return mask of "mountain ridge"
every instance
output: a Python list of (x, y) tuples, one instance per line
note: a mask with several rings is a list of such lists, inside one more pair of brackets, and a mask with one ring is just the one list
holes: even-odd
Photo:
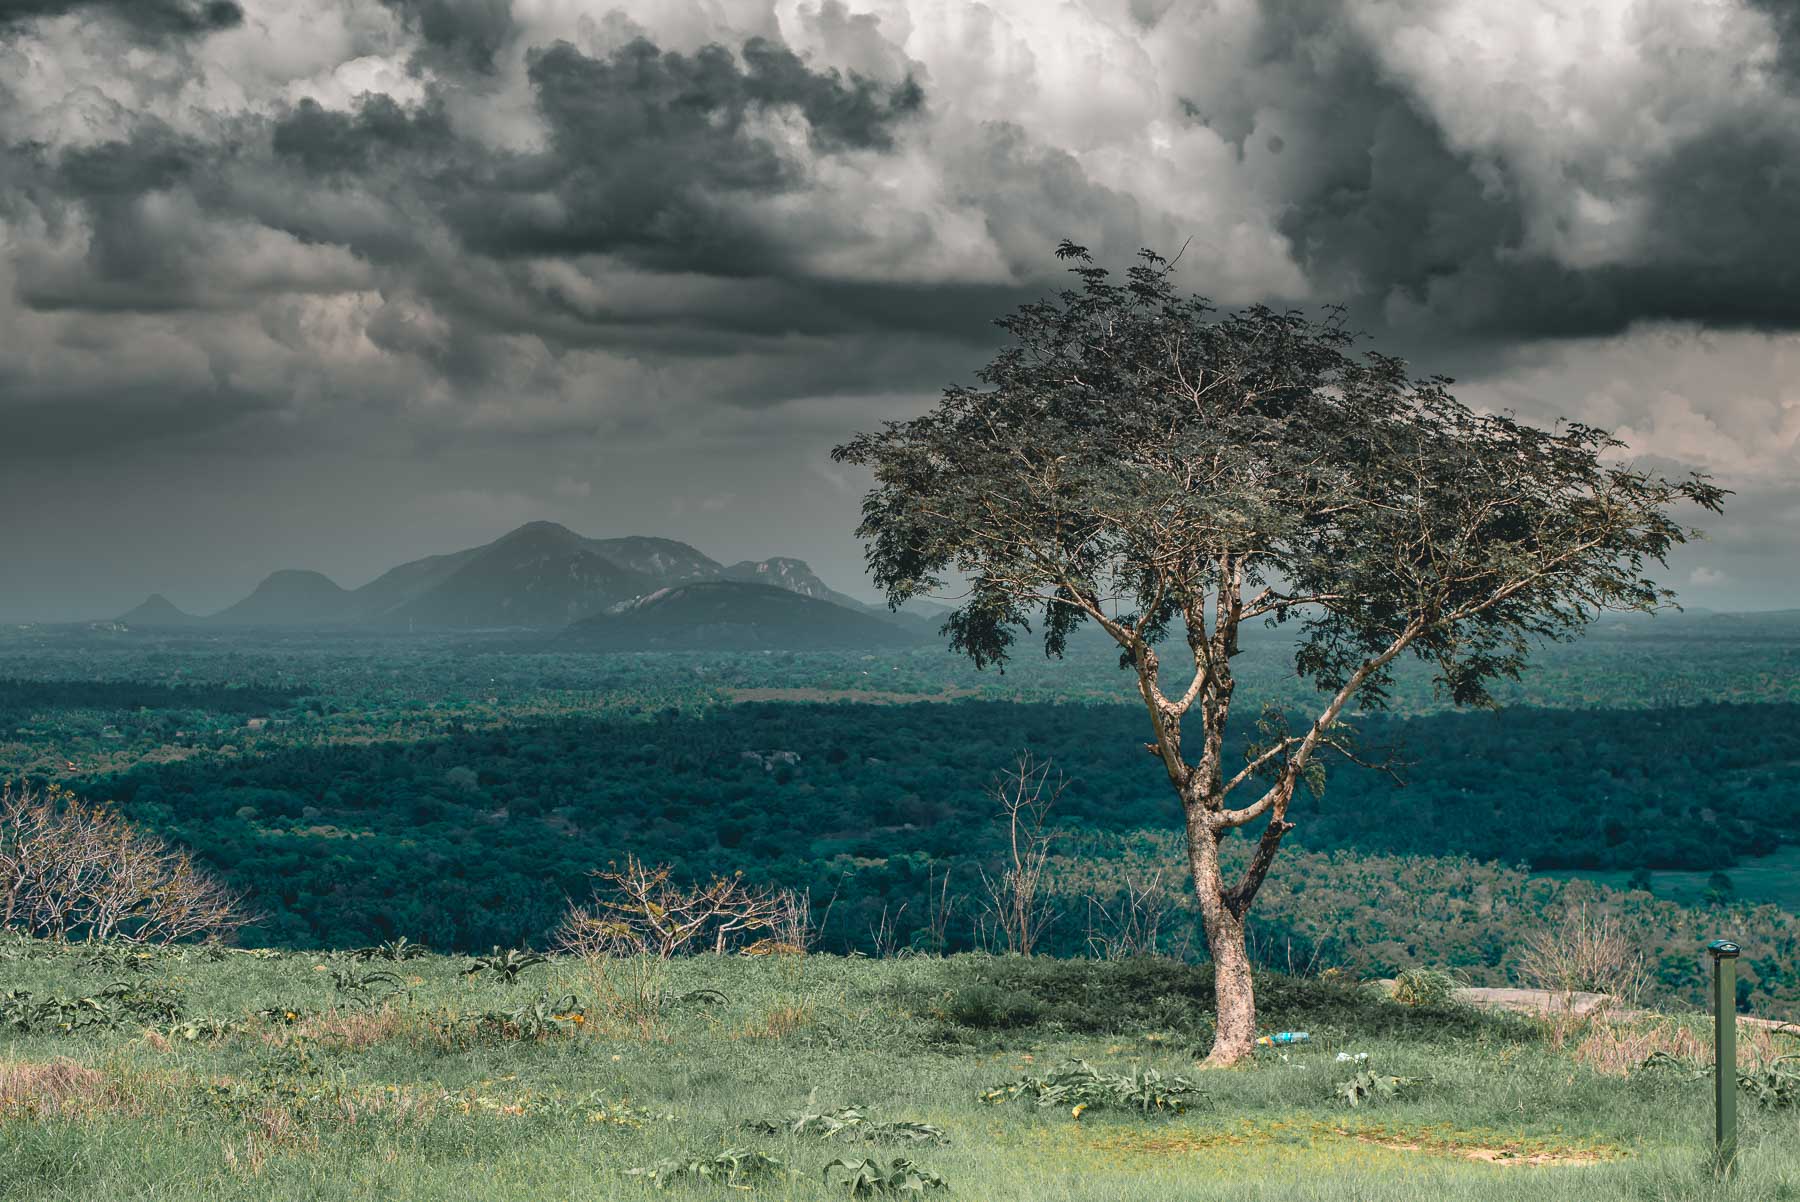
[[(826, 639), (882, 641), (892, 628), (900, 628), (909, 642), (921, 624), (916, 616), (892, 614), (827, 586), (803, 559), (781, 556), (723, 564), (679, 540), (643, 535), (592, 539), (554, 521), (530, 521), (482, 545), (402, 562), (355, 589), (345, 589), (319, 571), (289, 568), (270, 573), (243, 599), (207, 617), (186, 614), (157, 594), (119, 619), (125, 626), (344, 627), (415, 630), (561, 630), (598, 617), (623, 615), (636, 604), (678, 586), (710, 584), (746, 586), (660, 600), (655, 621), (640, 616), (608, 629), (652, 631), (660, 642), (680, 642), (669, 626), (670, 615), (689, 611), (703, 625), (741, 630), (720, 639), (764, 646), (766, 638), (745, 632), (758, 624), (781, 631), (803, 610), (830, 632)], [(762, 588), (816, 602), (826, 610), (786, 607), (753, 590)], [(736, 602), (754, 612), (734, 621), (719, 608)], [(835, 610), (877, 623), (874, 627), (840, 619)], [(798, 634), (783, 634), (778, 639), (805, 642)]]

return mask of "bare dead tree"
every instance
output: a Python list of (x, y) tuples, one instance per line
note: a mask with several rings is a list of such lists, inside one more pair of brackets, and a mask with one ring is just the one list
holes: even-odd
[(1146, 874), (1134, 871), (1126, 875), (1121, 892), (1109, 900), (1092, 894), (1088, 896), (1088, 945), (1095, 956), (1108, 959), (1161, 954), (1164, 950), (1164, 925), (1180, 915), (1162, 868)]
[(592, 874), (604, 887), (589, 905), (571, 907), (558, 934), (559, 945), (582, 954), (647, 953), (665, 959), (710, 940), (713, 951), (723, 953), (731, 943), (748, 932), (774, 930), (783, 916), (783, 897), (773, 890), (745, 885), (739, 875), (712, 878), (706, 885), (684, 886), (673, 883), (669, 865), (649, 866), (630, 854), (622, 868), (615, 865)]
[(983, 872), (984, 916), (1006, 951), (1032, 955), (1040, 938), (1058, 916), (1043, 897), (1042, 884), (1055, 833), (1048, 826), (1052, 811), (1068, 784), (1051, 762), (1040, 762), (1030, 752), (1021, 753), (1015, 767), (998, 776), (989, 791), (1008, 827), (1008, 860), (997, 879)]
[(813, 920), (811, 890), (779, 889), (774, 893), (774, 909), (770, 924), (770, 939), (783, 951), (802, 953), (810, 952), (817, 940), (819, 931)]
[(194, 864), (190, 854), (137, 827), (105, 806), (87, 802), (56, 786), (41, 793), (10, 785), (0, 788), (0, 926), (51, 939), (85, 938), (162, 944), (202, 934), (229, 934), (249, 921), (240, 896)]
[(1569, 908), (1556, 921), (1536, 927), (1525, 936), (1517, 963), (1520, 976), (1531, 985), (1569, 995), (1578, 992), (1595, 992), (1610, 995), (1632, 1006), (1640, 1002), (1652, 979), (1645, 955), (1634, 943), (1616, 915), (1585, 903)]

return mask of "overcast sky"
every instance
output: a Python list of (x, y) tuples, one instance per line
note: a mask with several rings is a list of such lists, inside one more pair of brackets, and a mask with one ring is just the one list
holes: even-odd
[(351, 588), (401, 560), (473, 545), (540, 517), (598, 536), (646, 533), (684, 539), (719, 560), (796, 554), (842, 590), (871, 597), (852, 530), (864, 481), (830, 464), (828, 448), (862, 427), (917, 412), (995, 351), (993, 316), (1061, 282), (1052, 248), (1066, 235), (1121, 268), (1140, 245), (1182, 255), (1181, 284), (1220, 302), (1346, 303), (1377, 344), (1456, 379), (1462, 399), (1544, 420), (1563, 414), (1616, 430), (1645, 464), (1708, 469), (1739, 495), (1668, 575), (1689, 604), (1717, 608), (1800, 607), (1800, 6), (1781, 0), (1289, 0), (987, 0), (0, 0), (0, 619), (116, 614), (157, 590), (194, 612), (222, 608), (276, 567), (316, 567)]

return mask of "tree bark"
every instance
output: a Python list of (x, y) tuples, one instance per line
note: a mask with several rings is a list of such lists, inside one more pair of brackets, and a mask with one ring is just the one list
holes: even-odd
[(1215, 1040), (1205, 1062), (1213, 1066), (1232, 1066), (1252, 1052), (1256, 1035), (1256, 1013), (1253, 977), (1248, 954), (1244, 919), (1226, 902), (1217, 836), (1203, 820), (1190, 819), (1188, 833), (1190, 867), (1202, 914), (1203, 927), (1215, 973)]

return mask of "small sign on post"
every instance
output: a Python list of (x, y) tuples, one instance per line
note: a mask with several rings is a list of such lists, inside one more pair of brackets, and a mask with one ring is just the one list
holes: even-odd
[(1736, 960), (1740, 955), (1739, 945), (1727, 940), (1714, 940), (1705, 948), (1713, 959), (1713, 997), (1715, 1013), (1715, 1176), (1724, 1177), (1731, 1173), (1736, 1150), (1736, 1095), (1737, 1087), (1736, 1050)]

